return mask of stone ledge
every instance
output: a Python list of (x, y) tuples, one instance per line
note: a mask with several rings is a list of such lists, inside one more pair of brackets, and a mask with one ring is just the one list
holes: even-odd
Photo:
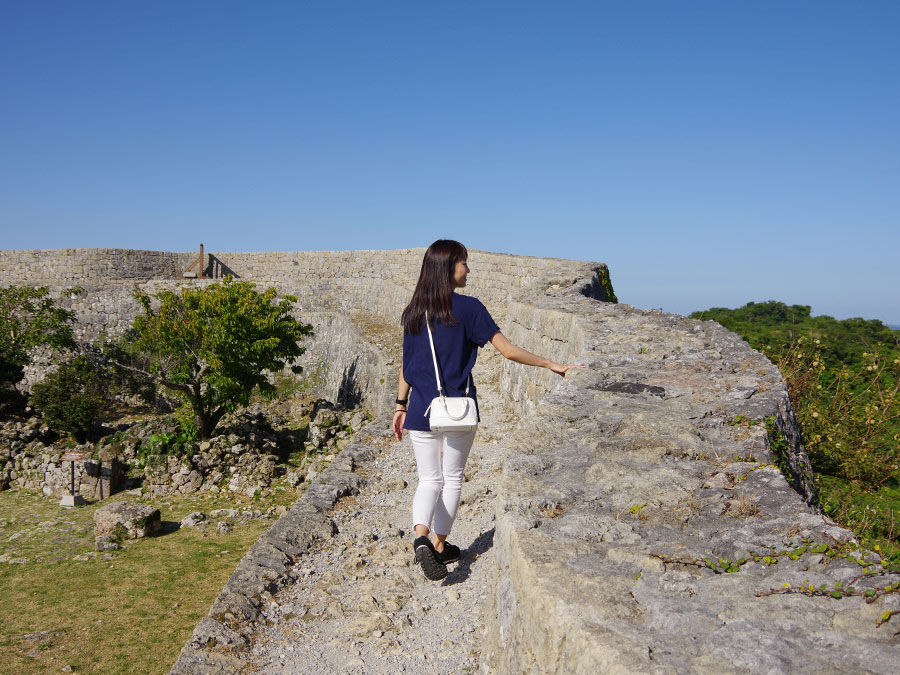
[[(776, 367), (738, 338), (713, 322), (702, 323), (659, 312), (645, 312), (562, 294), (523, 300), (509, 308), (521, 346), (533, 350), (555, 338), (562, 354), (588, 367), (560, 381), (522, 419), (510, 445), (498, 491), (495, 539), (496, 584), (490, 593), (483, 667), (500, 673), (861, 672), (893, 673), (900, 658), (900, 640), (889, 626), (875, 627), (879, 612), (900, 605), (895, 595), (868, 606), (860, 597), (838, 601), (797, 595), (755, 596), (784, 584), (845, 582), (861, 571), (856, 561), (807, 556), (770, 566), (750, 560), (737, 573), (717, 574), (711, 570), (670, 561), (705, 557), (737, 559), (754, 550), (765, 554), (769, 546), (783, 551), (788, 540), (836, 545), (853, 538), (806, 503), (815, 497), (801, 476), (808, 463), (797, 433), (790, 437), (795, 484), (806, 493), (798, 494), (777, 469), (763, 466), (773, 460), (763, 425), (730, 425), (739, 414), (751, 420), (774, 415), (786, 429), (796, 428), (787, 393)], [(539, 391), (539, 383), (511, 370), (504, 378), (513, 392)]]
[(199, 622), (170, 672), (175, 675), (234, 672), (240, 668), (242, 653), (250, 646), (246, 637), (264, 602), (281, 586), (291, 581), (291, 568), (315, 543), (332, 537), (336, 532), (334, 524), (325, 511), (333, 506), (341, 497), (357, 493), (363, 480), (356, 472), (358, 464), (373, 457), (377, 452), (373, 446), (377, 438), (384, 435), (385, 421), (367, 423), (356, 435), (353, 442), (333, 460), (331, 464), (298, 499), (295, 503), (250, 549), (239, 563), (205, 618)]

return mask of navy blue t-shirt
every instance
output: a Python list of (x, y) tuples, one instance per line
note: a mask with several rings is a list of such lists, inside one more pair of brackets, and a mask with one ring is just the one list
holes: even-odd
[[(446, 396), (463, 396), (473, 367), (476, 361), (478, 347), (484, 346), (500, 329), (482, 303), (476, 298), (454, 293), (452, 297), (452, 313), (458, 322), (453, 326), (448, 326), (437, 320), (433, 332), (434, 345)], [(423, 321), (422, 331), (417, 335), (404, 332), (403, 349), (403, 377), (412, 387), (404, 427), (409, 430), (430, 431), (429, 422), (424, 413), (434, 397), (438, 396), (438, 391), (428, 333)], [(469, 396), (477, 401), (475, 385), (471, 383)]]

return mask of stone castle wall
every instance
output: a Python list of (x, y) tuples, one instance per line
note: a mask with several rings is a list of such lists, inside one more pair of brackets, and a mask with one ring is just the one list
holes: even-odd
[[(399, 321), (399, 314), (408, 301), (418, 275), (424, 248), (390, 251), (211, 253), (204, 260), (206, 273), (217, 278), (229, 273), (238, 278), (299, 295), (299, 310), (339, 310), (375, 313), (391, 321)], [(137, 310), (137, 305), (130, 297), (130, 290), (136, 286), (148, 292), (177, 283), (198, 284), (209, 283), (202, 280), (175, 281), (181, 270), (197, 256), (194, 252), (177, 253), (115, 249), (61, 249), (57, 250), (0, 250), (0, 285), (46, 285), (60, 293), (68, 287), (82, 286), (85, 294), (64, 302), (76, 311), (79, 321), (92, 326), (102, 326), (110, 334), (121, 330)], [(505, 255), (472, 250), (469, 261), (473, 271), (467, 292), (476, 295), (494, 312), (502, 317), (509, 299), (533, 287), (569, 286), (577, 279), (589, 277), (600, 264), (557, 259)]]
[[(227, 274), (297, 296), (296, 316), (314, 326), (315, 334), (306, 344), (307, 352), (302, 362), (307, 371), (322, 374), (321, 394), (333, 400), (367, 402), (373, 409), (389, 403), (396, 385), (396, 362), (373, 345), (356, 317), (379, 317), (382, 331), (398, 326), (400, 314), (411, 296), (419, 271), (424, 249), (384, 251), (210, 253), (204, 257), (204, 272), (214, 280), (176, 279), (180, 272), (195, 259), (197, 254), (117, 249), (63, 249), (55, 250), (0, 250), (0, 285), (48, 285), (61, 306), (74, 310), (76, 339), (90, 343), (102, 333), (113, 336), (123, 333), (141, 308), (131, 294), (135, 288), (150, 294), (182, 285), (206, 285)], [(526, 291), (571, 285), (575, 279), (590, 278), (601, 264), (546, 258), (514, 256), (472, 250), (469, 261), (473, 272), (466, 292), (481, 298), (503, 328), (509, 300)], [(39, 361), (26, 371), (26, 385), (41, 379), (47, 363)], [(79, 285), (84, 291), (78, 295), (66, 295), (65, 290)]]
[[(513, 343), (556, 360), (586, 366), (562, 380), (548, 372), (503, 361), (500, 390), (520, 415), (497, 489), (494, 538), (495, 582), (489, 594), (483, 664), (496, 672), (786, 672), (801, 663), (803, 672), (890, 672), (900, 654), (896, 636), (874, 625), (878, 611), (898, 607), (897, 595), (876, 605), (784, 594), (757, 599), (756, 593), (809, 579), (830, 585), (854, 578), (866, 553), (832, 561), (821, 554), (771, 565), (753, 558), (801, 544), (837, 546), (853, 537), (816, 512), (808, 464), (783, 380), (773, 364), (718, 324), (598, 302), (597, 264), (471, 251), (470, 293), (483, 300)], [(396, 385), (398, 318), (417, 278), (422, 249), (395, 251), (213, 254), (207, 266), (217, 277), (225, 273), (298, 295), (298, 316), (316, 325), (317, 337), (307, 345), (306, 366), (335, 397), (387, 411)], [(59, 293), (75, 283), (85, 288), (84, 295), (65, 299), (84, 323), (82, 338), (121, 331), (138, 309), (128, 293), (136, 283), (148, 291), (177, 284), (173, 278), (195, 254), (106, 251), (0, 252), (0, 282), (50, 285)], [(310, 491), (249, 553), (197, 630), (229, 628), (226, 609), (242, 608), (250, 618), (306, 545), (332, 531), (322, 510), (360, 481), (353, 466), (373, 451), (358, 448), (335, 466), (345, 473)], [(772, 465), (776, 458), (761, 418), (772, 417), (788, 441), (789, 481)], [(744, 559), (739, 573), (722, 574), (692, 563), (692, 559)], [(212, 654), (208, 640), (188, 644), (179, 663), (190, 663), (192, 653)]]
[(40, 250), (0, 250), (0, 286), (11, 285), (22, 285), (59, 287), (74, 286), (87, 282), (91, 284), (118, 279), (141, 280), (175, 278), (198, 254), (124, 249), (44, 249)]

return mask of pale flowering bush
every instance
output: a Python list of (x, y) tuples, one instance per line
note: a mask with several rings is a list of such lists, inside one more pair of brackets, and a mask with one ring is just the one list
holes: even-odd
[(869, 489), (878, 488), (900, 471), (900, 359), (887, 359), (877, 350), (863, 352), (860, 367), (852, 370), (845, 365), (836, 370), (826, 368), (822, 345), (818, 340), (812, 341), (799, 336), (775, 358), (785, 378), (810, 457), (817, 470), (864, 484)]

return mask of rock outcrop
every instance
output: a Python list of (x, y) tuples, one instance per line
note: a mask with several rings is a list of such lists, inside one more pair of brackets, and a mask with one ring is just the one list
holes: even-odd
[[(783, 380), (771, 363), (721, 326), (667, 314), (594, 303), (570, 293), (524, 299), (510, 309), (510, 339), (530, 349), (556, 344), (557, 357), (587, 366), (550, 389), (541, 384), (543, 375), (511, 365), (502, 380), (524, 413), (506, 459), (497, 500), (495, 537), (496, 584), (492, 589), (484, 664), (498, 672), (711, 672), (893, 672), (900, 656), (896, 630), (875, 627), (879, 613), (899, 606), (896, 594), (869, 605), (861, 596), (838, 600), (801, 594), (757, 596), (787, 585), (872, 588), (885, 583), (880, 558), (844, 546), (854, 535), (834, 525), (809, 505), (815, 495), (805, 454), (796, 442), (785, 455), (774, 451), (771, 437), (795, 438), (795, 424)], [(774, 464), (788, 468), (787, 478)], [(873, 576), (857, 578), (865, 568)]]

